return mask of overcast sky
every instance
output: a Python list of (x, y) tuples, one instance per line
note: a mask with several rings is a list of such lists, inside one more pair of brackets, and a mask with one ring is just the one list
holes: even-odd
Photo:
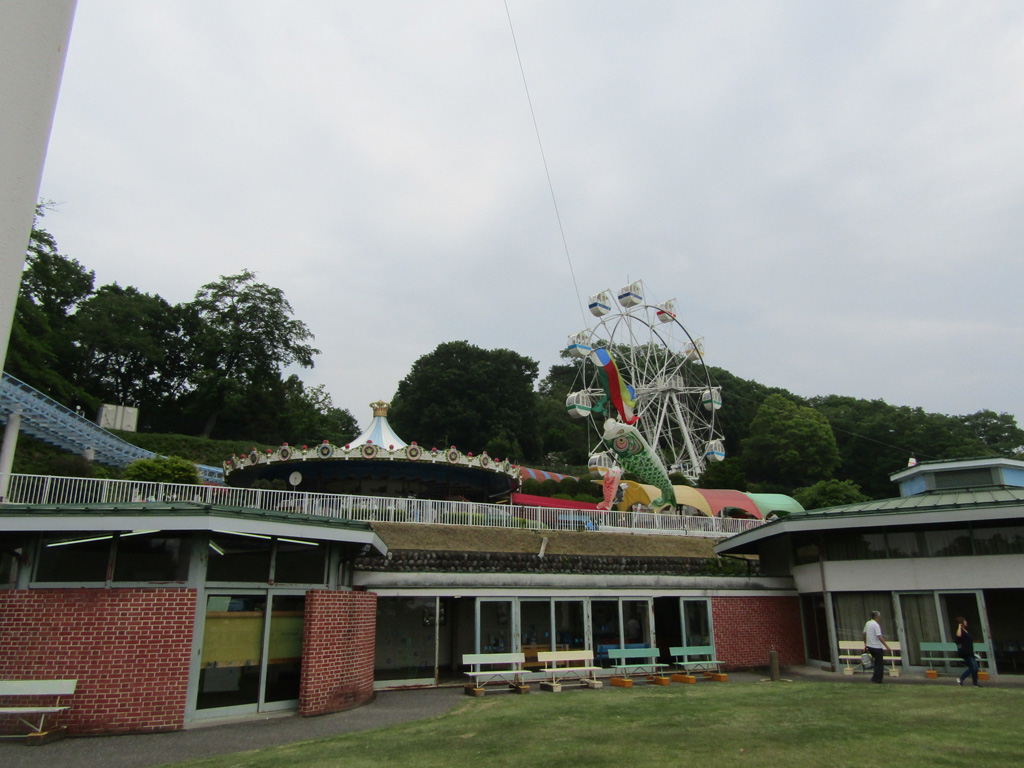
[[(807, 395), (843, 394), (956, 415), (990, 408), (1024, 418), (1024, 2), (568, 2), (508, 0), (515, 39), (502, 0), (412, 2), (216, 0), (79, 0), (40, 196), (61, 204), (44, 220), (63, 252), (96, 272), (97, 286), (117, 281), (176, 303), (190, 300), (201, 285), (247, 268), (283, 291), (323, 352), (302, 380), (321, 384), (366, 427), (370, 401), (390, 397), (414, 361), (447, 340), (512, 349), (538, 361), (543, 375), (584, 320), (579, 298), (642, 278), (653, 300), (677, 299), (683, 325), (705, 340), (707, 361), (739, 376)], [(531, 98), (564, 233), (564, 244), (530, 109)]]

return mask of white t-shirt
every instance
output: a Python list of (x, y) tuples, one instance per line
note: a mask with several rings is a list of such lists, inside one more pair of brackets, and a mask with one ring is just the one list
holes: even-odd
[(866, 635), (866, 646), (876, 648), (883, 648), (885, 647), (881, 641), (883, 634), (880, 626), (876, 620), (872, 619), (867, 622), (864, 628), (864, 632)]

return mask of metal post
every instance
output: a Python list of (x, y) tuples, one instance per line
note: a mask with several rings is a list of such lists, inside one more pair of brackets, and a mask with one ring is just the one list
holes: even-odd
[(20, 411), (10, 413), (7, 418), (7, 422), (0, 451), (0, 502), (6, 501), (16, 445), (20, 429), (21, 415)]

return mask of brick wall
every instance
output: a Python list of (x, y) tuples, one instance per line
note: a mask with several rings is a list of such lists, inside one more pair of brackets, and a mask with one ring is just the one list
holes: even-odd
[(353, 591), (348, 592), (312, 591), (306, 594), (302, 678), (300, 691), (299, 714), (308, 716), (338, 711), (365, 703), (373, 696), (373, 687), (376, 613), (376, 593)]
[[(194, 589), (117, 589), (0, 590), (0, 677), (7, 679), (78, 679), (78, 687), (61, 722), (74, 734), (145, 732), (175, 730), (183, 727), (197, 595)], [(3, 726), (10, 732), (11, 723), (5, 719)]]
[(711, 599), (716, 656), (730, 669), (766, 668), (769, 664), (769, 651), (773, 648), (778, 652), (780, 666), (801, 665), (805, 663), (805, 655), (798, 596), (744, 597), (715, 597)]

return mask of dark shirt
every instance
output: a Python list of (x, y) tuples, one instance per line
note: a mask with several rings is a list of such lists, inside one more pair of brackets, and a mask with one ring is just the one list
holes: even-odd
[(961, 627), (959, 630), (960, 633), (956, 640), (960, 657), (965, 659), (971, 657), (974, 652), (972, 637), (966, 628)]

